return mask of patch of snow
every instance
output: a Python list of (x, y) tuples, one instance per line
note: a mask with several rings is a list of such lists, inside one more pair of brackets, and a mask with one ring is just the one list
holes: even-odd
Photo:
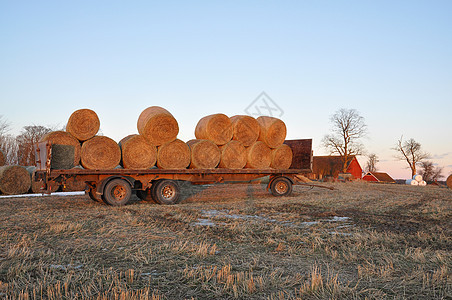
[(196, 219), (199, 221), (191, 224), (193, 226), (211, 226), (213, 227), (217, 225), (209, 219)]
[(347, 217), (342, 217), (334, 216), (334, 217), (328, 220), (328, 222), (344, 222), (349, 220), (351, 218)]
[(37, 197), (56, 196), (70, 196), (85, 195), (85, 192), (83, 191), (78, 191), (74, 192), (59, 192), (48, 194), (41, 194), (43, 193), (35, 194), (30, 194), (10, 195), (1, 195), (0, 198), (12, 198), (31, 197)]

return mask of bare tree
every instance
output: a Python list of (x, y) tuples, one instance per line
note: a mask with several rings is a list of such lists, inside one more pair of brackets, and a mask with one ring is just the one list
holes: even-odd
[(22, 131), (20, 135), (16, 137), (17, 147), (18, 164), (23, 166), (34, 165), (35, 163), (34, 144), (38, 142), (41, 137), (45, 134), (51, 131), (51, 129), (43, 126), (31, 125), (33, 126), (25, 126)]
[(442, 175), (443, 169), (444, 168), (437, 166), (435, 166), (433, 162), (429, 161), (423, 161), (419, 164), (422, 169), (420, 173), (424, 179), (424, 180), (428, 182), (435, 181), (445, 176)]
[(425, 152), (421, 149), (421, 144), (412, 138), (406, 141), (403, 141), (403, 136), (398, 140), (397, 145), (392, 149), (398, 152), (397, 158), (401, 160), (405, 160), (408, 164), (413, 176), (417, 174), (416, 165), (420, 163), (423, 160), (428, 158), (429, 154)]
[(376, 164), (379, 162), (378, 157), (376, 154), (372, 153), (367, 156), (368, 158), (366, 165), (366, 168), (365, 168), (367, 172), (375, 172), (377, 171)]
[(346, 109), (342, 108), (329, 118), (332, 125), (331, 134), (325, 135), (322, 141), (322, 145), (332, 154), (337, 154), (341, 156), (343, 164), (342, 167), (342, 172), (346, 172), (348, 164), (352, 160), (353, 156), (361, 155), (363, 151), (363, 146), (359, 140), (367, 134), (367, 127), (362, 116), (354, 109)]

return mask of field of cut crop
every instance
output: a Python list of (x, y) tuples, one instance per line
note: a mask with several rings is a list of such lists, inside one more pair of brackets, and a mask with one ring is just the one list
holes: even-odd
[(0, 198), (0, 298), (15, 299), (326, 299), (452, 299), (452, 191), (446, 188), (358, 183), (330, 183), (334, 190), (295, 186), (293, 196), (281, 198), (272, 197), (262, 185), (183, 186), (183, 202), (175, 206), (163, 206), (141, 201), (137, 197), (127, 206), (111, 207), (91, 201), (88, 196)]

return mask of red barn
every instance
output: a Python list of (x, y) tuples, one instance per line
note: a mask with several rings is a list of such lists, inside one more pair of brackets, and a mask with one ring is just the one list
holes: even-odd
[[(337, 179), (340, 173), (344, 173), (342, 171), (343, 161), (341, 156), (313, 156), (313, 171), (310, 177), (312, 179), (321, 179), (328, 176), (332, 177)], [(355, 156), (352, 156), (350, 161), (347, 167), (347, 173), (351, 174), (353, 179), (361, 179), (362, 175), (362, 169), (358, 161)]]
[(389, 174), (381, 172), (369, 172), (365, 175), (364, 175), (362, 179), (370, 182), (389, 183), (395, 183), (395, 181)]

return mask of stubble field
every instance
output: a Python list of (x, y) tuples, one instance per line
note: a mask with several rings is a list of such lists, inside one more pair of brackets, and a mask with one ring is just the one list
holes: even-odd
[(330, 183), (334, 190), (296, 186), (291, 197), (275, 198), (266, 191), (264, 185), (183, 186), (183, 203), (173, 206), (162, 206), (134, 199), (128, 206), (110, 207), (90, 200), (88, 196), (0, 198), (0, 298), (13, 299), (323, 299), (450, 299), (452, 294), (452, 191), (446, 188), (356, 183)]

